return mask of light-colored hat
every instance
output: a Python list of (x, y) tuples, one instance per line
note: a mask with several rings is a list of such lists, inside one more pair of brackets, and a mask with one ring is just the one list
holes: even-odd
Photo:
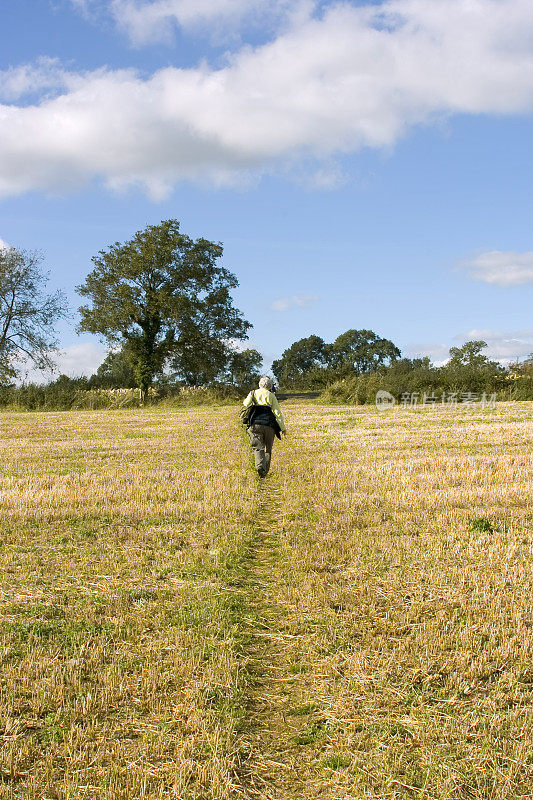
[(260, 378), (259, 383), (259, 387), (261, 388), (265, 388), (270, 391), (271, 390), (273, 385), (271, 380), (268, 376), (264, 376)]

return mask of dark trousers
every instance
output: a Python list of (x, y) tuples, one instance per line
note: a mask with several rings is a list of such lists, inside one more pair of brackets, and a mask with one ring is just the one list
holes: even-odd
[(271, 459), (271, 454), (275, 433), (274, 429), (269, 426), (258, 424), (253, 424), (247, 429), (254, 455), (256, 468), (260, 477), (265, 477), (269, 470)]

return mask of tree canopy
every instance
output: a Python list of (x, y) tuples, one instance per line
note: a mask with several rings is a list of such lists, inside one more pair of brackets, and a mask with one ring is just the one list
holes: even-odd
[(281, 358), (273, 362), (272, 369), (278, 381), (283, 385), (290, 385), (306, 379), (313, 368), (321, 368), (327, 365), (325, 356), (326, 350), (326, 345), (323, 339), (315, 334), (295, 342), (284, 351)]
[(450, 359), (449, 366), (465, 366), (475, 368), (482, 367), (494, 362), (490, 362), (487, 356), (480, 352), (487, 347), (487, 342), (480, 340), (472, 340), (466, 342), (460, 347), (453, 347), (449, 349)]
[(230, 339), (246, 339), (250, 324), (233, 304), (230, 291), (238, 285), (236, 277), (227, 269), (217, 264), (223, 253), (222, 245), (200, 238), (194, 240), (180, 232), (179, 221), (171, 219), (138, 231), (131, 240), (122, 244), (117, 242), (93, 257), (94, 268), (78, 291), (92, 303), (80, 308), (81, 320), (79, 330), (99, 334), (112, 346), (119, 345), (131, 365), (138, 385), (144, 396), (157, 375), (168, 365), (188, 384), (204, 384), (215, 380), (217, 375), (226, 368), (233, 351)]
[(96, 373), (91, 376), (90, 382), (92, 387), (109, 389), (124, 388), (134, 388), (136, 384), (135, 376), (130, 362), (122, 350), (117, 351), (110, 351), (101, 365), (97, 368)]
[(361, 374), (372, 371), (399, 358), (401, 354), (400, 350), (389, 340), (380, 337), (371, 330), (360, 330), (350, 329), (337, 337), (333, 344), (328, 347), (328, 360), (330, 367), (336, 371), (340, 378), (344, 375)]

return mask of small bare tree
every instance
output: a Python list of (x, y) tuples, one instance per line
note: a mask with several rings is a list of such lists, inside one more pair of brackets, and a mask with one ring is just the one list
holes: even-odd
[(17, 363), (26, 356), (37, 369), (52, 369), (54, 365), (53, 356), (58, 344), (53, 327), (58, 320), (67, 316), (67, 301), (61, 290), (49, 295), (45, 291), (48, 275), (41, 267), (43, 256), (38, 252), (21, 250), (11, 247), (0, 248), (0, 385), (17, 375)]

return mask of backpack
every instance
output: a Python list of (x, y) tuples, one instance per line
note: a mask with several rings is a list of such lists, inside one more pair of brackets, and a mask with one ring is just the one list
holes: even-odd
[(240, 419), (243, 425), (248, 426), (251, 424), (251, 418), (254, 408), (257, 404), (255, 398), (255, 389), (252, 393), (252, 403), (249, 407), (243, 408), (240, 412)]

